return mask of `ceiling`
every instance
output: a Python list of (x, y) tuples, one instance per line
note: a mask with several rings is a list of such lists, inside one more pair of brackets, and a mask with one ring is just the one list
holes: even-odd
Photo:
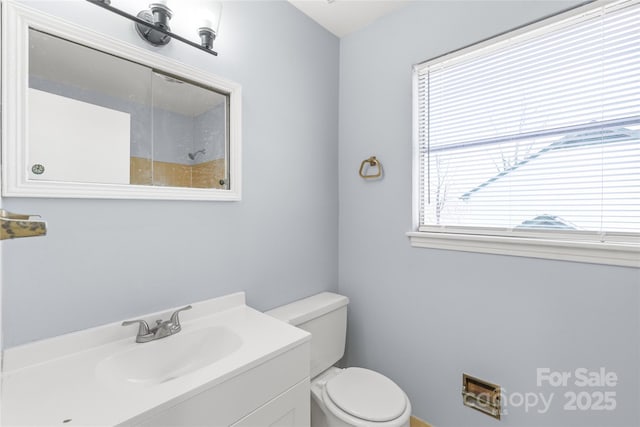
[(310, 17), (338, 37), (342, 37), (365, 27), (379, 18), (392, 12), (408, 4), (411, 0), (287, 0), (294, 6)]

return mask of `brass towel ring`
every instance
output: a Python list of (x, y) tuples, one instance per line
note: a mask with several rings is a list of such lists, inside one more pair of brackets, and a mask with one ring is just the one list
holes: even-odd
[[(366, 179), (377, 178), (381, 177), (382, 173), (382, 167), (380, 161), (374, 156), (372, 156), (367, 159), (363, 160), (360, 166), (359, 173), (361, 177)], [(364, 174), (364, 167), (368, 162), (370, 167), (377, 167), (377, 173), (373, 174)]]

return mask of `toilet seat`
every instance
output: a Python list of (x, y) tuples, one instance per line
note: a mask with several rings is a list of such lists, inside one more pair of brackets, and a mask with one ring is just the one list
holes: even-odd
[(340, 410), (357, 419), (371, 422), (382, 423), (394, 420), (400, 417), (407, 411), (407, 399), (404, 393), (392, 380), (377, 372), (362, 368), (348, 368), (326, 382), (325, 387), (326, 395), (333, 404)]

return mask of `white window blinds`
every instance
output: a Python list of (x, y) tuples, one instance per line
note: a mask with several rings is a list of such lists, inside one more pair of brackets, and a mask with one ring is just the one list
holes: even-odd
[(592, 234), (603, 240), (606, 234), (617, 235), (640, 232), (640, 6), (636, 1), (598, 4), (578, 14), (541, 23), (488, 43), (415, 66), (415, 136), (417, 145), (419, 229), (423, 231), (461, 228), (472, 229), (534, 231), (542, 229), (560, 230), (581, 235)]

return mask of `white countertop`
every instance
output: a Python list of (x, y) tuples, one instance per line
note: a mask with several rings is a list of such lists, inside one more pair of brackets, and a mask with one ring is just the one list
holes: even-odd
[[(268, 316), (245, 305), (244, 292), (192, 304), (193, 309), (181, 313), (182, 333), (189, 333), (204, 328), (229, 325), (242, 339), (242, 345), (230, 355), (198, 370), (168, 381), (147, 387), (102, 379), (96, 374), (96, 368), (100, 362), (111, 355), (132, 349), (136, 346), (153, 345), (155, 342), (140, 344), (135, 342), (136, 326), (122, 327), (119, 322), (10, 349), (5, 352), (1, 389), (1, 406), (2, 426), (50, 426), (54, 425), (75, 426), (117, 425), (148, 411), (166, 408), (252, 368), (309, 340), (310, 334)], [(172, 310), (143, 317), (147, 319), (168, 318)], [(172, 336), (156, 341), (170, 343)]]

